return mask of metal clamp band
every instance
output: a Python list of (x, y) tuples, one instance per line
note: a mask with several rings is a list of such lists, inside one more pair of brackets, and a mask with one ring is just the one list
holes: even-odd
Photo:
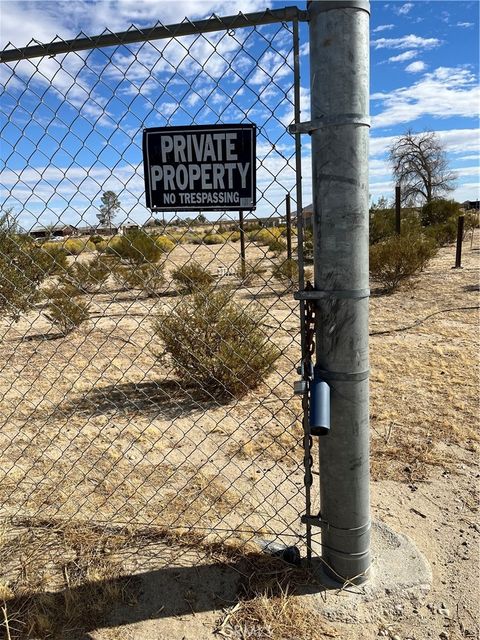
[[(317, 7), (315, 11), (322, 12), (338, 9), (358, 9), (363, 10), (370, 14), (370, 4), (368, 0), (335, 0), (325, 1), (318, 3), (320, 7)], [(307, 5), (307, 9), (311, 5), (310, 1)]]
[(315, 367), (315, 375), (322, 380), (327, 381), (331, 380), (352, 382), (361, 381), (368, 379), (370, 373), (369, 369), (364, 371), (358, 372), (342, 372), (328, 371)]
[(338, 531), (351, 532), (355, 532), (355, 534), (360, 535), (365, 534), (369, 532), (371, 528), (371, 522), (369, 521), (366, 523), (357, 527), (349, 528), (337, 527), (333, 525), (327, 521), (323, 519), (321, 513), (316, 514), (318, 515), (301, 515), (301, 522), (304, 524), (310, 524), (314, 526), (325, 527), (329, 529), (334, 529)]
[(294, 297), (295, 300), (314, 300), (327, 298), (348, 299), (357, 299), (368, 298), (370, 295), (370, 289), (358, 289), (354, 290), (307, 290), (295, 292)]
[(301, 123), (294, 123), (288, 126), (289, 133), (310, 134), (317, 130), (328, 127), (348, 125), (357, 125), (370, 127), (370, 118), (363, 114), (350, 114), (338, 114), (334, 116), (322, 116), (313, 120)]

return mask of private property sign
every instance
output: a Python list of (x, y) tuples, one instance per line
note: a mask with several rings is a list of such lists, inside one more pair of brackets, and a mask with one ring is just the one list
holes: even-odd
[(213, 125), (155, 128), (145, 129), (143, 135), (143, 149), (146, 201), (147, 207), (152, 210), (198, 210), (254, 210), (256, 205), (256, 125), (237, 124), (233, 125)]

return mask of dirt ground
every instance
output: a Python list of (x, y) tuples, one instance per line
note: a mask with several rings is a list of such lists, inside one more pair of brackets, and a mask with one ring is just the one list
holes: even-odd
[[(93, 308), (90, 322), (66, 337), (58, 337), (40, 311), (14, 324), (3, 322), (0, 327), (0, 582), (0, 626), (6, 637), (150, 640), (268, 639), (373, 638), (480, 638), (478, 483), (478, 311), (480, 232), (472, 240), (465, 240), (463, 269), (453, 271), (454, 247), (443, 248), (413, 285), (389, 296), (379, 295), (372, 282), (371, 325), (372, 517), (409, 536), (429, 561), (433, 574), (432, 590), (423, 598), (407, 594), (365, 603), (359, 590), (358, 613), (342, 620), (329, 620), (305, 593), (319, 590), (306, 570), (297, 570), (259, 554), (264, 539), (297, 546), (304, 555), (304, 532), (298, 518), (304, 509), (302, 453), (301, 406), (291, 391), (299, 356), (298, 305), (269, 274), (272, 256), (251, 243), (247, 248), (249, 261), (263, 260), (267, 272), (251, 285), (236, 288), (236, 299), (263, 312), (265, 329), (282, 352), (275, 371), (261, 386), (241, 400), (226, 404), (199, 396), (176, 381), (151, 328), (154, 315), (179, 303), (172, 286), (160, 297), (147, 297), (137, 291), (118, 291), (112, 286), (88, 297)], [(239, 243), (220, 245), (178, 245), (167, 258), (166, 273), (193, 257), (216, 275), (218, 267), (238, 265)], [(234, 276), (224, 275), (218, 285), (239, 285)]]

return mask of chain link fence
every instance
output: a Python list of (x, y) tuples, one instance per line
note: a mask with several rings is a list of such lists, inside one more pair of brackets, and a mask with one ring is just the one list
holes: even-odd
[[(12, 598), (148, 569), (172, 566), (187, 550), (226, 547), (240, 551), (276, 541), (305, 548), (300, 515), (305, 511), (302, 406), (291, 390), (301, 356), (299, 308), (291, 293), (298, 287), (296, 210), (301, 208), (299, 140), (287, 132), (289, 123), (298, 120), (300, 105), (298, 15), (267, 13), (206, 21), (123, 33), (34, 46), (20, 52), (10, 46), (2, 53), (2, 216), (0, 220), (0, 514), (3, 530), (2, 584)], [(238, 212), (152, 214), (145, 209), (141, 141), (144, 127), (228, 123), (257, 124), (257, 209), (239, 222)], [(39, 627), (39, 616), (17, 613), (9, 631), (14, 638)], [(294, 258), (287, 258), (286, 196), (292, 197)], [(246, 258), (240, 257), (243, 236)]]

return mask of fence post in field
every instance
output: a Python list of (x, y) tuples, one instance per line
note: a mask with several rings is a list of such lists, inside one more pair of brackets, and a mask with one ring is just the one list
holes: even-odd
[(401, 234), (401, 188), (398, 184), (395, 188), (395, 224), (396, 234), (399, 235)]
[(244, 219), (243, 214), (243, 210), (239, 210), (239, 220), (240, 242), (241, 266), (240, 271), (242, 280), (246, 279), (245, 278), (246, 272), (246, 261), (245, 240)]
[(291, 260), (292, 256), (292, 237), (291, 214), (291, 205), (290, 194), (287, 192), (285, 205), (286, 207), (286, 229), (287, 237), (286, 235), (287, 247), (287, 259)]
[(464, 228), (464, 222), (465, 218), (463, 215), (458, 217), (457, 228), (456, 251), (456, 255), (455, 268), (461, 268), (462, 248)]
[[(321, 1), (308, 2), (310, 52), (311, 132), (314, 257), (316, 300), (316, 354), (315, 379), (327, 382), (330, 387), (330, 432), (318, 438), (320, 461), (320, 500), (321, 514), (317, 524), (321, 527), (322, 563), (329, 574), (338, 581), (351, 580), (357, 582), (365, 580), (370, 562), (368, 323), (369, 270), (368, 265), (369, 190), (368, 181), (369, 92), (369, 2), (365, 0)], [(314, 542), (313, 555), (318, 553)]]

